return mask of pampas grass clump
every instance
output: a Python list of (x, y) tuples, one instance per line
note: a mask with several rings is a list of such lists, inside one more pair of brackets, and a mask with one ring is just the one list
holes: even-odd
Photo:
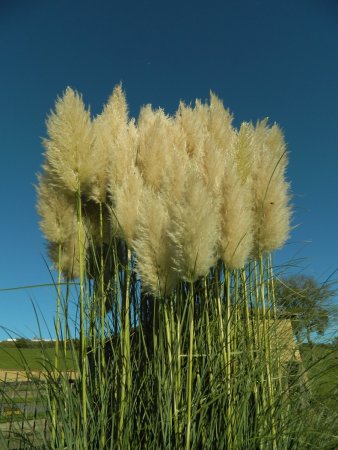
[[(286, 178), (287, 154), (282, 132), (277, 125), (269, 126), (266, 120), (257, 124), (243, 123), (238, 130), (233, 127), (231, 114), (216, 95), (211, 93), (209, 102), (196, 101), (192, 107), (181, 102), (173, 117), (148, 105), (142, 108), (137, 120), (130, 118), (124, 92), (119, 84), (101, 113), (92, 119), (79, 94), (68, 88), (59, 99), (47, 122), (48, 137), (44, 140), (45, 158), (37, 189), (40, 224), (50, 249), (50, 255), (58, 272), (58, 305), (61, 301), (61, 273), (66, 279), (79, 277), (79, 318), (77, 324), (80, 340), (77, 395), (66, 393), (61, 401), (51, 389), (52, 448), (97, 448), (152, 448), (289, 449), (297, 439), (291, 418), (293, 409), (289, 392), (288, 372), (275, 345), (274, 323), (277, 319), (273, 293), (273, 275), (270, 252), (284, 245), (290, 230), (290, 185)], [(71, 428), (63, 419), (67, 406), (71, 408)]]

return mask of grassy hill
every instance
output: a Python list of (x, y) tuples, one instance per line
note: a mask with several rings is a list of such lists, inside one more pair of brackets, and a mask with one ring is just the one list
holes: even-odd
[[(54, 364), (55, 351), (54, 348), (43, 348), (36, 346), (32, 348), (17, 348), (14, 346), (5, 346), (0, 344), (0, 370), (4, 371), (7, 370), (24, 370), (27, 368), (32, 371), (42, 371)], [(61, 355), (59, 362), (59, 370), (73, 369), (74, 365), (71, 360), (70, 356), (64, 359)]]

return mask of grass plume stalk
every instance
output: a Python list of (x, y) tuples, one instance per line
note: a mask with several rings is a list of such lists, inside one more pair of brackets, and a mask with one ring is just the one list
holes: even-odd
[[(60, 243), (58, 245), (58, 269), (57, 292), (57, 299), (55, 325), (56, 338), (55, 343), (54, 373), (54, 378), (56, 379), (59, 367), (59, 351), (60, 331), (60, 327), (61, 323), (60, 319), (61, 301), (61, 276), (62, 274), (61, 269), (61, 265), (62, 247)], [(52, 404), (52, 441), (54, 445), (56, 442), (57, 414), (56, 403), (56, 399), (53, 397)]]
[(231, 351), (233, 335), (232, 321), (233, 315), (231, 300), (231, 290), (230, 286), (231, 280), (231, 274), (229, 270), (225, 268), (225, 285), (226, 295), (225, 299), (226, 303), (226, 333), (225, 342), (226, 348), (225, 353), (225, 359), (226, 363), (225, 367), (227, 390), (228, 399), (227, 400), (227, 412), (226, 410), (228, 424), (227, 431), (227, 445), (230, 449), (233, 445), (232, 433), (233, 429), (233, 418), (232, 409), (233, 407), (231, 379), (233, 373), (232, 368), (233, 364)]
[(192, 394), (193, 372), (193, 360), (194, 338), (194, 289), (192, 281), (190, 285), (189, 298), (189, 307), (188, 311), (189, 323), (189, 342), (188, 365), (187, 388), (187, 423), (186, 446), (186, 450), (190, 450), (191, 446), (192, 406)]
[[(104, 277), (106, 260), (105, 262), (103, 247), (104, 243), (103, 234), (103, 211), (102, 202), (99, 202), (99, 211), (100, 233), (100, 255), (99, 262), (100, 266), (99, 279), (100, 286), (98, 302), (99, 302), (99, 325), (100, 329), (99, 333), (100, 337), (99, 361), (100, 383), (100, 397), (103, 398), (106, 390), (106, 369), (105, 346), (105, 327), (106, 297), (106, 293)], [(106, 435), (105, 428), (103, 425), (101, 428), (101, 435), (100, 444), (101, 448), (105, 448), (106, 444)], [(102, 405), (103, 411), (108, 405)], [(105, 410), (100, 413), (104, 416)]]
[(260, 254), (258, 264), (259, 262), (259, 269), (260, 305), (262, 309), (262, 343), (264, 355), (264, 360), (266, 364), (267, 395), (268, 403), (268, 407), (270, 418), (269, 425), (271, 428), (271, 438), (272, 442), (273, 450), (277, 450), (276, 431), (274, 415), (274, 408), (273, 399), (275, 392), (272, 383), (272, 377), (271, 370), (272, 368), (270, 364), (271, 360), (271, 345), (270, 341), (271, 331), (271, 323), (268, 317), (269, 313), (266, 309), (266, 301), (265, 294), (266, 284), (264, 278), (263, 256), (264, 255)]
[[(83, 417), (83, 429), (87, 430), (87, 357), (86, 321), (85, 288), (85, 269), (82, 246), (84, 239), (82, 235), (83, 231), (82, 224), (82, 208), (81, 189), (79, 184), (77, 193), (78, 233), (79, 257), (79, 269), (80, 287), (79, 285), (80, 293), (79, 297), (80, 317), (80, 368), (81, 390), (82, 411)], [(88, 443), (84, 442), (84, 448), (86, 449)]]
[(122, 357), (121, 396), (121, 400), (119, 416), (118, 443), (118, 448), (121, 450), (125, 448), (124, 443), (123, 445), (124, 439), (123, 435), (124, 433), (124, 427), (126, 412), (128, 406), (131, 386), (131, 376), (130, 353), (130, 299), (129, 295), (130, 289), (130, 279), (129, 266), (131, 257), (131, 253), (129, 249), (127, 249), (127, 261), (124, 273), (124, 292), (122, 312), (123, 317), (123, 321), (121, 329), (123, 346), (121, 355)]

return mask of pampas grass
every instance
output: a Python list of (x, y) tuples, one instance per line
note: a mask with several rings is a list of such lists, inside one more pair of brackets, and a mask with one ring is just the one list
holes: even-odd
[(219, 253), (224, 263), (229, 270), (243, 268), (251, 254), (253, 246), (253, 216), (251, 206), (251, 193), (248, 182), (242, 182), (235, 159), (229, 155), (226, 157), (225, 174), (218, 193), (220, 200), (220, 223), (219, 246)]
[(175, 203), (171, 203), (169, 207), (171, 219), (169, 228), (169, 232), (174, 251), (173, 261), (175, 269), (180, 275), (181, 279), (189, 281), (194, 281), (198, 278), (207, 274), (209, 270), (216, 262), (216, 246), (218, 235), (218, 208), (217, 199), (212, 199), (210, 193), (201, 180), (195, 168), (192, 165), (186, 175), (186, 183), (184, 192), (179, 202)]
[(94, 121), (94, 131), (95, 135), (94, 152), (94, 157), (98, 164), (95, 171), (95, 175), (92, 181), (92, 196), (103, 203), (106, 199), (106, 193), (109, 188), (114, 198), (114, 192), (115, 186), (121, 186), (127, 169), (131, 164), (135, 163), (137, 146), (137, 132), (133, 120), (129, 120), (126, 98), (121, 85), (117, 85), (103, 110), (101, 114), (96, 117)]
[(139, 132), (139, 138), (137, 156), (137, 164), (144, 179), (146, 184), (153, 190), (158, 192), (161, 187), (167, 166), (166, 160), (170, 155), (167, 151), (167, 141), (166, 143), (168, 124), (168, 119), (165, 114), (161, 109), (154, 111), (150, 104), (141, 109), (137, 125)]
[(169, 221), (169, 215), (167, 206), (162, 196), (153, 192), (149, 188), (145, 188), (140, 199), (140, 215), (137, 228), (137, 236), (133, 243), (133, 247), (137, 256), (137, 271), (144, 284), (144, 289), (150, 291), (156, 296), (162, 297), (167, 293), (171, 293), (178, 280), (178, 273), (173, 270), (173, 256), (168, 233)]
[(111, 198), (114, 199), (111, 207), (110, 214), (111, 224), (117, 223), (117, 227), (116, 234), (120, 237), (125, 240), (129, 248), (133, 248), (133, 243), (137, 236), (137, 226), (138, 226), (140, 211), (145, 211), (145, 206), (142, 202), (143, 194), (145, 188), (143, 180), (136, 165), (131, 165), (126, 171), (122, 183), (112, 188)]
[(290, 380), (282, 345), (276, 345), (278, 333), (270, 252), (282, 246), (290, 233), (290, 184), (286, 179), (287, 155), (284, 139), (279, 127), (263, 121), (254, 126), (244, 122), (237, 131), (232, 124), (232, 115), (212, 92), (209, 102), (196, 101), (193, 107), (180, 103), (176, 115), (168, 116), (162, 109), (154, 110), (150, 105), (142, 108), (138, 120), (130, 119), (124, 92), (118, 85), (101, 113), (92, 121), (79, 95), (68, 89), (48, 121), (45, 161), (38, 189), (38, 209), (41, 216), (41, 228), (52, 250), (52, 258), (67, 276), (79, 277), (79, 320), (80, 350), (73, 357), (78, 360), (79, 380), (74, 391), (61, 389), (62, 402), (51, 389), (52, 448), (140, 449), (144, 448), (294, 449), (304, 438), (295, 433), (295, 406), (289, 393)]
[(253, 206), (255, 218), (255, 246), (257, 252), (270, 252), (279, 248), (284, 244), (289, 235), (291, 210), (289, 204), (290, 197), (289, 190), (289, 184), (285, 178), (285, 171), (287, 164), (287, 156), (283, 136), (276, 124), (270, 129), (265, 120), (252, 129), (253, 139), (254, 156), (251, 169), (253, 197)]
[(63, 96), (57, 100), (54, 111), (49, 116), (47, 122), (47, 129), (49, 137), (43, 141), (46, 150), (45, 154), (46, 164), (44, 167), (45, 172), (50, 174), (53, 178), (54, 183), (63, 189), (76, 193), (81, 185), (83, 189), (89, 185), (92, 175), (93, 166), (92, 153), (93, 141), (94, 139), (90, 114), (85, 108), (81, 96), (70, 88), (67, 88)]

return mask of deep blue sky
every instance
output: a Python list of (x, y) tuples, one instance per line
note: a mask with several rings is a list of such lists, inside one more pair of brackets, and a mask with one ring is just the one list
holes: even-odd
[[(234, 114), (236, 123), (269, 117), (272, 122), (278, 122), (284, 130), (290, 153), (289, 178), (292, 182), (295, 210), (293, 224), (297, 225), (287, 246), (276, 254), (275, 263), (289, 265), (291, 261), (298, 265), (296, 269), (315, 276), (322, 281), (338, 268), (338, 7), (336, 0), (229, 0), (189, 1), (133, 0), (128, 1), (102, 0), (52, 0), (48, 1), (0, 0), (0, 154), (1, 230), (0, 288), (13, 287), (50, 282), (50, 276), (44, 262), (45, 250), (36, 215), (34, 183), (42, 161), (41, 137), (45, 136), (45, 119), (57, 96), (69, 85), (81, 92), (94, 115), (100, 111), (116, 83), (123, 81), (132, 115), (137, 115), (141, 105), (151, 103), (173, 114), (180, 99), (190, 103), (196, 98), (207, 99), (210, 89), (221, 97)], [(55, 305), (54, 291), (44, 288), (0, 293), (0, 324), (29, 337), (38, 332), (31, 304), (31, 298), (39, 305), (50, 329)], [(0, 329), (0, 339), (7, 337)]]

